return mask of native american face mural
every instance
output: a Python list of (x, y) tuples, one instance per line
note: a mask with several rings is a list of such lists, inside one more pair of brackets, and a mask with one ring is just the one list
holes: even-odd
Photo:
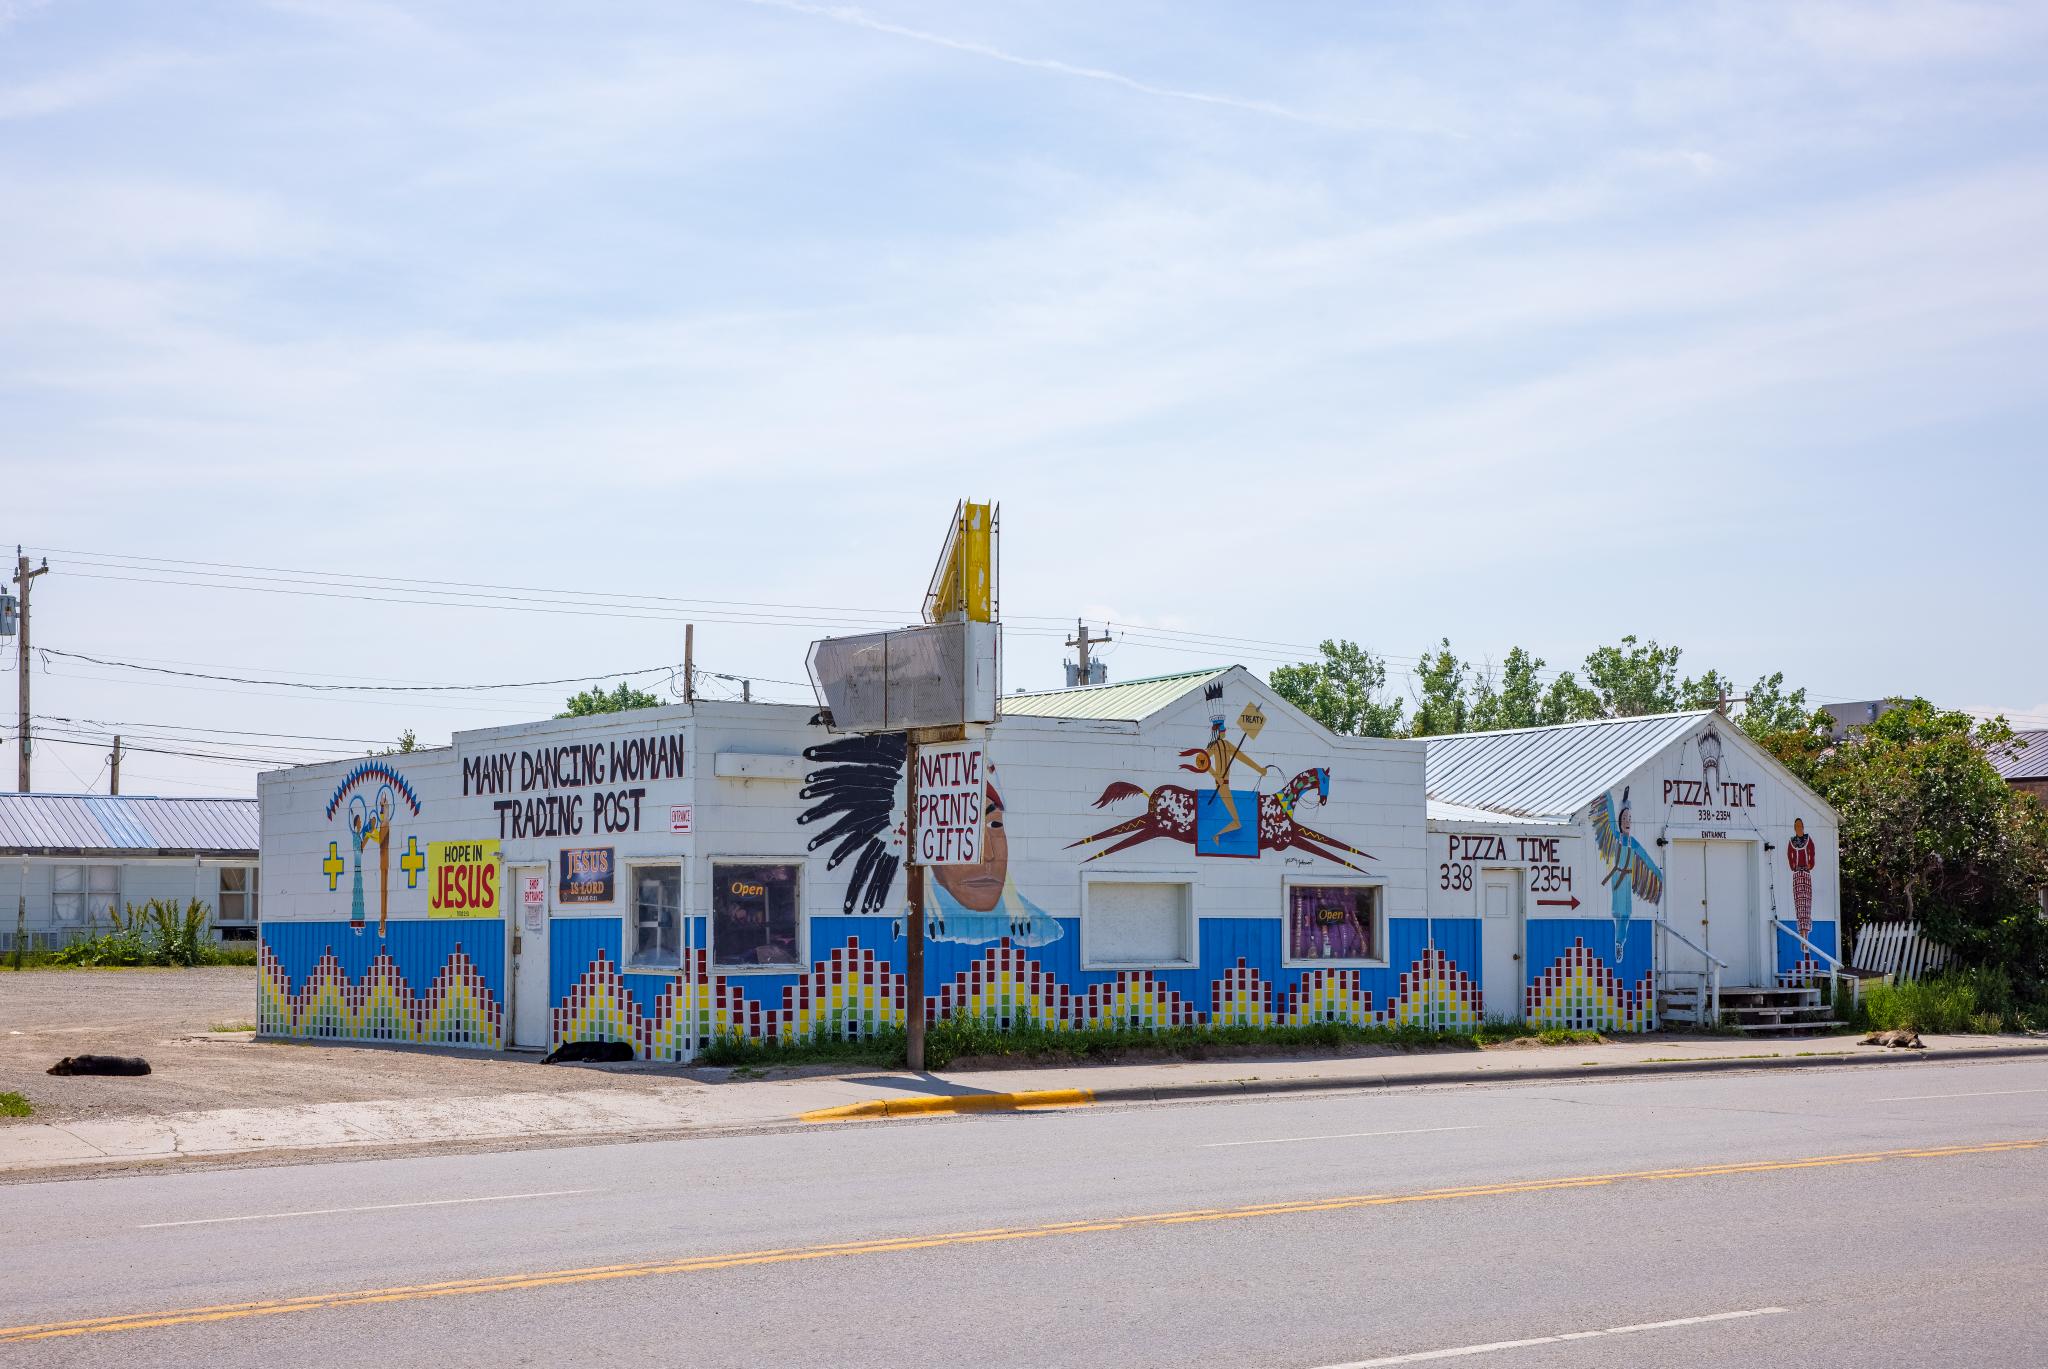
[[(355, 766), (336, 789), (326, 805), (326, 815), (331, 821), (346, 800), (352, 858), (348, 865), (352, 872), (351, 925), (361, 929), (367, 921), (363, 865), (365, 848), (372, 843), (377, 845), (379, 936), (387, 935), (394, 822), (402, 808), (417, 817), (422, 803), (410, 782), (389, 764), (373, 761)], [(415, 835), (407, 837), (407, 848), (398, 861), (409, 888), (417, 888), (419, 875), (426, 862)], [(335, 889), (344, 866), (337, 841), (330, 841), (327, 857), (322, 865), (330, 891)]]

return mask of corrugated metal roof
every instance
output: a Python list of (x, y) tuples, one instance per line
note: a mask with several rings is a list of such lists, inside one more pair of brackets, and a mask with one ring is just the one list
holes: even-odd
[(48, 852), (129, 852), (159, 854), (254, 854), (258, 847), (259, 807), (256, 799), (32, 794), (0, 794), (0, 854), (15, 855)]
[(2016, 732), (2012, 743), (1990, 748), (1987, 757), (2001, 776), (2008, 781), (2048, 778), (2048, 729)]
[(1220, 667), (1109, 684), (1003, 696), (1000, 709), (1005, 716), (1020, 716), (1135, 721), (1148, 716), (1226, 672), (1233, 667)]
[(1426, 737), (1426, 791), (1432, 800), (1523, 817), (1568, 818), (1615, 782), (1714, 715), (1712, 709), (1528, 729)]
[(1429, 822), (1463, 823), (1477, 823), (1494, 825), (1547, 826), (1569, 827), (1569, 823), (1561, 819), (1507, 813), (1492, 809), (1443, 802), (1432, 799), (1426, 802), (1426, 817)]

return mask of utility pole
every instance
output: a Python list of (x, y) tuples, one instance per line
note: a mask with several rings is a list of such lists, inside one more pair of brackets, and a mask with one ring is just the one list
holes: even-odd
[(31, 571), (28, 558), (17, 546), (17, 569), (14, 579), (19, 586), (18, 730), (18, 788), (23, 794), (31, 791), (31, 747), (30, 594), (33, 579), (48, 572), (47, 557), (40, 568)]
[(1076, 683), (1084, 686), (1094, 683), (1091, 671), (1091, 646), (1107, 643), (1112, 639), (1107, 633), (1099, 637), (1092, 637), (1083, 621), (1077, 618), (1077, 631), (1075, 637), (1067, 639), (1065, 645), (1078, 649), (1078, 671)]
[(751, 703), (751, 679), (744, 679), (741, 681), (742, 687), (742, 702)]
[(110, 761), (109, 795), (118, 795), (120, 790), (121, 738), (117, 733), (113, 740), (113, 745)]
[(686, 702), (694, 703), (694, 624), (686, 624), (683, 673), (684, 677), (684, 698)]

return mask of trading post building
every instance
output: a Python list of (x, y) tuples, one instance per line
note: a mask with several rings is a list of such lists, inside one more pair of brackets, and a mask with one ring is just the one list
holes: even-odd
[[(1468, 1029), (1490, 1016), (1626, 1031), (1656, 1026), (1661, 994), (1716, 963), (1725, 986), (1805, 983), (1837, 955), (1835, 816), (1726, 719), (1712, 712), (1420, 740), (1334, 736), (1240, 667), (1005, 698), (970, 783), (982, 809), (973, 862), (929, 869), (924, 997), (931, 1019), (967, 1014), (1055, 1028), (1342, 1022)], [(280, 771), (261, 776), (262, 943), (259, 1029), (267, 1036), (535, 1049), (586, 1039), (629, 1041), (643, 1059), (688, 1060), (710, 1039), (865, 1035), (905, 1019), (904, 747), (900, 737), (833, 735), (807, 707), (701, 702), (456, 734), (451, 747)]]

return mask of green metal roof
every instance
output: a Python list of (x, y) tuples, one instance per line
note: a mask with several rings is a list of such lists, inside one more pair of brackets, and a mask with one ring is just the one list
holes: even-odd
[(1122, 682), (1031, 693), (1010, 694), (1001, 699), (1002, 715), (1100, 720), (1137, 721), (1156, 712), (1233, 668), (1220, 667)]

